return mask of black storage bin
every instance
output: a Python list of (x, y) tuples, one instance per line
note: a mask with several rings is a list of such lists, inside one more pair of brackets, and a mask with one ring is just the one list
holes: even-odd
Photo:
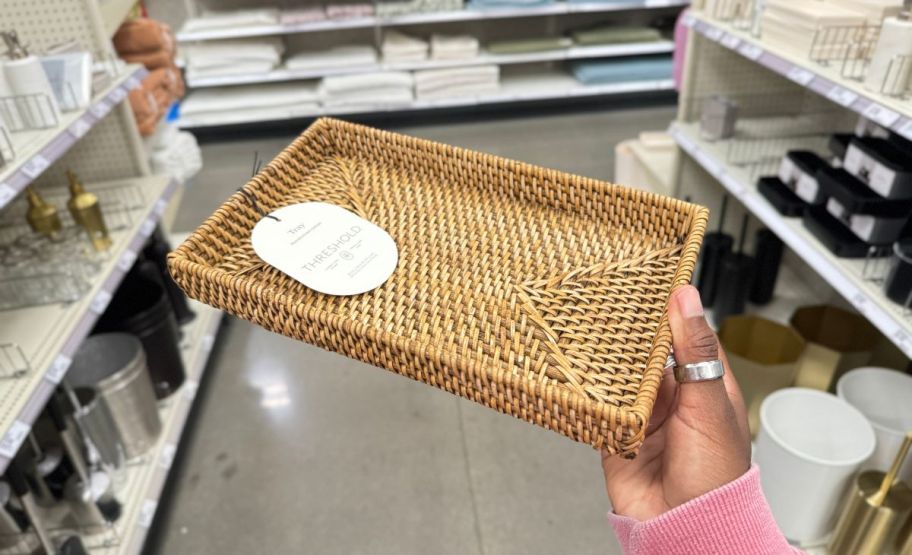
[(854, 137), (850, 142), (844, 161), (844, 167), (882, 197), (890, 199), (912, 199), (912, 153), (903, 151), (893, 142), (887, 139), (871, 137)]
[(801, 199), (777, 177), (771, 176), (761, 177), (758, 181), (758, 192), (771, 203), (776, 210), (785, 217), (799, 217), (803, 214), (807, 204)]
[(884, 286), (886, 296), (893, 301), (904, 306), (912, 305), (912, 238), (905, 238), (893, 244), (893, 259)]
[(162, 399), (171, 395), (185, 380), (185, 371), (179, 345), (180, 331), (168, 295), (158, 280), (148, 278), (147, 273), (155, 270), (154, 263), (147, 261), (138, 262), (126, 277), (96, 326), (98, 332), (122, 331), (134, 334), (141, 340), (147, 359), (147, 363), (157, 398)]
[(821, 168), (829, 166), (828, 162), (812, 151), (794, 150), (786, 153), (781, 162), (778, 177), (790, 189), (802, 200), (811, 205), (821, 204), (825, 199), (820, 190), (816, 180), (817, 171)]
[(818, 171), (818, 182), (825, 195), (829, 197), (826, 204), (827, 210), (832, 216), (840, 221), (859, 238), (870, 244), (879, 245), (889, 245), (898, 239), (912, 211), (912, 200), (891, 200), (883, 198), (843, 168), (824, 168)]
[(831, 216), (824, 205), (807, 208), (801, 220), (807, 229), (836, 256), (847, 258), (862, 258), (867, 255), (870, 245), (857, 237), (838, 220)]

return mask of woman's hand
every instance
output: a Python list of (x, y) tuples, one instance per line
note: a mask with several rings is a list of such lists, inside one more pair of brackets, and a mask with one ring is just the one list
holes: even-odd
[(679, 365), (721, 359), (725, 367), (724, 379), (706, 382), (677, 384), (669, 367), (660, 388), (646, 438), (636, 459), (628, 460), (602, 453), (602, 461), (608, 494), (615, 513), (642, 521), (648, 520), (740, 477), (750, 468), (750, 438), (744, 402), (715, 334), (706, 322), (698, 291), (690, 285), (678, 288), (670, 299), (668, 316), (673, 338), (674, 355)]

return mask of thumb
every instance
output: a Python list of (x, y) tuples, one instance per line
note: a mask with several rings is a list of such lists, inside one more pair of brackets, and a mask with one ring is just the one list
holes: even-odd
[[(681, 365), (715, 360), (720, 358), (718, 340), (714, 332), (705, 319), (703, 307), (697, 289), (690, 285), (686, 285), (675, 290), (670, 300), (668, 316), (672, 334), (674, 353), (677, 364)], [(709, 381), (679, 384), (679, 409), (689, 410), (694, 409), (710, 417), (719, 416), (731, 410), (723, 379)]]

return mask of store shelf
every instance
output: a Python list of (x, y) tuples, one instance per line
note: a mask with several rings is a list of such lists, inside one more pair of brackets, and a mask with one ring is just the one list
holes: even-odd
[(0, 379), (0, 473), (3, 472), (25, 438), (50, 395), (67, 371), (73, 355), (107, 306), (113, 294), (165, 210), (167, 202), (178, 186), (177, 182), (165, 176), (152, 176), (95, 184), (107, 186), (133, 186), (142, 192), (145, 204), (142, 210), (136, 210), (132, 226), (128, 229), (112, 233), (113, 244), (110, 254), (89, 292), (79, 301), (67, 304), (62, 303), (11, 310), (0, 313), (0, 342), (16, 344), (31, 367), (24, 376)]
[(783, 217), (760, 195), (744, 170), (725, 162), (725, 141), (710, 143), (700, 139), (697, 124), (677, 122), (673, 124), (670, 132), (682, 149), (714, 177), (751, 212), (784, 241), (787, 245), (888, 338), (908, 356), (912, 358), (912, 315), (904, 314), (902, 307), (892, 302), (885, 297), (879, 286), (863, 278), (864, 261), (839, 258), (830, 253), (817, 239), (804, 228), (799, 219)]
[(651, 42), (575, 47), (566, 49), (518, 54), (483, 54), (473, 58), (457, 60), (428, 60), (406, 63), (382, 63), (359, 66), (339, 66), (303, 71), (284, 69), (277, 69), (265, 74), (193, 78), (188, 76), (187, 82), (190, 87), (195, 88), (242, 84), (277, 82), (321, 78), (327, 76), (352, 74), (381, 71), (401, 71), (439, 69), (485, 65), (504, 65), (584, 59), (630, 56), (673, 52), (674, 44), (670, 41), (651, 41)]
[(496, 19), (535, 17), (645, 9), (676, 7), (689, 5), (688, 0), (620, 0), (613, 2), (575, 3), (559, 2), (551, 5), (522, 8), (472, 9), (438, 12), (418, 13), (392, 17), (374, 17), (328, 20), (291, 25), (271, 25), (251, 27), (241, 27), (204, 31), (178, 31), (176, 40), (184, 42), (317, 32), (362, 28), (456, 22)]
[(494, 105), (519, 102), (540, 101), (568, 98), (580, 98), (613, 95), (674, 90), (674, 80), (668, 79), (590, 86), (578, 84), (560, 89), (552, 88), (525, 91), (510, 87), (509, 83), (503, 82), (500, 92), (488, 95), (429, 100), (417, 100), (407, 105), (389, 106), (362, 106), (336, 109), (322, 108), (318, 110), (308, 109), (299, 109), (287, 106), (268, 110), (246, 111), (238, 110), (230, 115), (218, 114), (201, 114), (188, 117), (182, 116), (176, 123), (181, 129), (197, 129), (222, 126), (330, 116), (417, 111), (471, 106)]
[(91, 553), (98, 555), (136, 555), (140, 553), (152, 522), (176, 451), (197, 391), (198, 384), (204, 371), (216, 337), (223, 313), (215, 308), (190, 300), (191, 309), (196, 313), (196, 317), (185, 329), (181, 349), (187, 375), (185, 383), (160, 406), (160, 415), (163, 425), (161, 436), (151, 451), (143, 457), (143, 463), (128, 466), (124, 486), (118, 490), (118, 499), (123, 505), (123, 514), (114, 525), (113, 533), (108, 536), (116, 539), (115, 545), (102, 546), (91, 549)]
[(745, 32), (731, 28), (726, 24), (712, 20), (701, 14), (694, 13), (685, 15), (684, 23), (711, 40), (785, 77), (912, 140), (912, 100), (905, 100), (871, 92), (865, 89), (861, 82), (841, 77), (837, 67), (826, 67), (815, 63), (808, 58), (775, 46), (769, 45)]
[(63, 113), (58, 126), (49, 129), (22, 131), (11, 134), (17, 157), (0, 170), (0, 209), (6, 205), (55, 161), (62, 156), (94, 126), (106, 116), (116, 105), (125, 100), (129, 91), (138, 86), (147, 73), (146, 69), (138, 65), (130, 65), (103, 90), (95, 95), (89, 106), (85, 109)]

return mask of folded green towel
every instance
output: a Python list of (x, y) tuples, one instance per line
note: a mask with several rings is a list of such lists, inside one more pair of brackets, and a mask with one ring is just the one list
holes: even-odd
[(572, 44), (571, 40), (567, 38), (557, 37), (546, 37), (541, 38), (499, 41), (487, 44), (487, 52), (494, 54), (518, 54), (569, 48)]
[(661, 33), (656, 29), (648, 27), (627, 27), (605, 26), (574, 31), (570, 34), (577, 45), (590, 45), (624, 43), (645, 42), (656, 41), (662, 38)]

